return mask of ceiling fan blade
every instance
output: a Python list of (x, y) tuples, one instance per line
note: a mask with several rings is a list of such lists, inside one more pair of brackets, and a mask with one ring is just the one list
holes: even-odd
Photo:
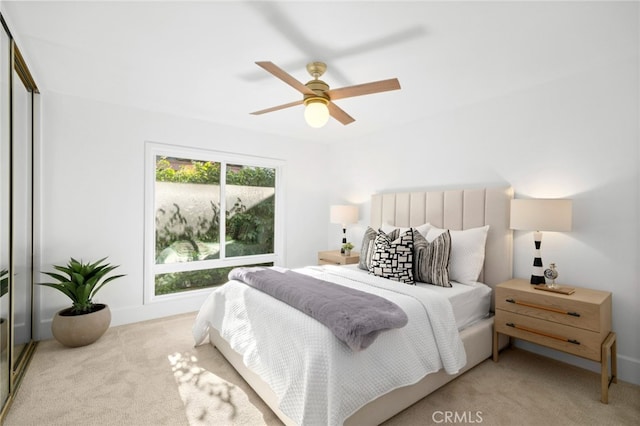
[(400, 89), (401, 88), (397, 78), (384, 80), (351, 86), (330, 90), (327, 93), (331, 100), (335, 100), (364, 95)]
[(343, 110), (335, 104), (333, 102), (329, 102), (327, 106), (329, 110), (330, 115), (344, 125), (350, 124), (356, 120), (353, 118)]
[(267, 61), (260, 61), (254, 63), (263, 68), (270, 73), (303, 94), (307, 94), (314, 95), (315, 93), (310, 89), (286, 72), (276, 65), (271, 62)]
[(303, 100), (298, 100), (300, 101), (296, 101), (281, 105), (250, 113), (252, 115), (260, 115), (266, 113), (275, 111), (291, 107), (303, 104)]

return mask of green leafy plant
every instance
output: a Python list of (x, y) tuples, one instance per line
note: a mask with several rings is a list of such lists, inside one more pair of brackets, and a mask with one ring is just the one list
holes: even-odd
[[(186, 164), (184, 159), (181, 164), (173, 166), (167, 157), (158, 157), (156, 163), (156, 181), (161, 182), (187, 183), (210, 184), (220, 184), (220, 163), (216, 162), (191, 160)], [(275, 169), (259, 167), (228, 167), (226, 177), (226, 184), (231, 185), (253, 186), (264, 187), (275, 187)]]
[(351, 242), (347, 242), (342, 245), (342, 247), (345, 251), (349, 251), (353, 249), (354, 247), (354, 246)]
[(273, 248), (273, 243), (275, 208), (275, 196), (271, 196), (252, 207), (248, 209), (239, 197), (227, 217), (227, 236), (237, 241), (247, 244), (258, 244), (264, 247), (259, 253), (270, 252)]
[(106, 275), (118, 267), (118, 265), (112, 265), (108, 263), (102, 263), (107, 259), (106, 257), (93, 263), (78, 261), (72, 257), (66, 266), (53, 265), (55, 270), (65, 273), (67, 276), (62, 275), (55, 272), (42, 272), (57, 281), (52, 283), (38, 283), (41, 285), (47, 286), (58, 290), (70, 298), (72, 302), (71, 315), (80, 315), (90, 313), (95, 310), (95, 305), (92, 300), (96, 293), (107, 283), (126, 275), (113, 275), (107, 278)]

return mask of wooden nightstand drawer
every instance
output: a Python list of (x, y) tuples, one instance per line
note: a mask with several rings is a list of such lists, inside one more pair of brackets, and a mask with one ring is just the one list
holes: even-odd
[(592, 331), (599, 332), (601, 326), (607, 326), (606, 321), (602, 322), (604, 311), (608, 308), (610, 313), (610, 296), (607, 303), (589, 303), (574, 297), (547, 293), (543, 291), (533, 289), (529, 292), (507, 288), (497, 287), (496, 292), (496, 308), (532, 317), (568, 325)]
[(565, 352), (595, 361), (601, 361), (601, 344), (606, 336), (596, 332), (540, 319), (528, 316), (505, 311), (496, 311), (495, 322), (496, 331), (502, 333)]

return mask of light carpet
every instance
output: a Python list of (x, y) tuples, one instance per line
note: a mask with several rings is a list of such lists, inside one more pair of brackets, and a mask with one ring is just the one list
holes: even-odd
[[(214, 425), (281, 425), (280, 421), (217, 351), (208, 344), (194, 348), (191, 331), (195, 313), (110, 328), (98, 342), (82, 348), (65, 348), (53, 340), (40, 342), (4, 423), (8, 426), (51, 425), (131, 425), (135, 426), (158, 425), (185, 426)], [(608, 406), (600, 403), (600, 380), (598, 374), (518, 349), (509, 349), (501, 352), (500, 362), (486, 361), (386, 422), (384, 426), (461, 424), (506, 425), (635, 425), (640, 417), (640, 387), (620, 381), (610, 386)]]

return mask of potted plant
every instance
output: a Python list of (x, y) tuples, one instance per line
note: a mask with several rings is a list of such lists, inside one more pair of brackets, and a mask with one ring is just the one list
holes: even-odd
[(354, 247), (352, 243), (351, 242), (347, 242), (342, 245), (342, 248), (345, 256), (349, 256), (351, 255), (351, 251)]
[(65, 346), (74, 347), (84, 346), (93, 343), (103, 335), (109, 327), (111, 319), (111, 314), (107, 304), (93, 303), (94, 296), (104, 285), (125, 275), (113, 275), (107, 278), (106, 275), (119, 266), (104, 263), (106, 257), (93, 263), (80, 261), (73, 258), (65, 266), (53, 265), (54, 269), (67, 275), (66, 276), (55, 272), (42, 272), (58, 282), (38, 283), (58, 290), (70, 298), (73, 306), (58, 311), (53, 318), (52, 331), (54, 337)]

